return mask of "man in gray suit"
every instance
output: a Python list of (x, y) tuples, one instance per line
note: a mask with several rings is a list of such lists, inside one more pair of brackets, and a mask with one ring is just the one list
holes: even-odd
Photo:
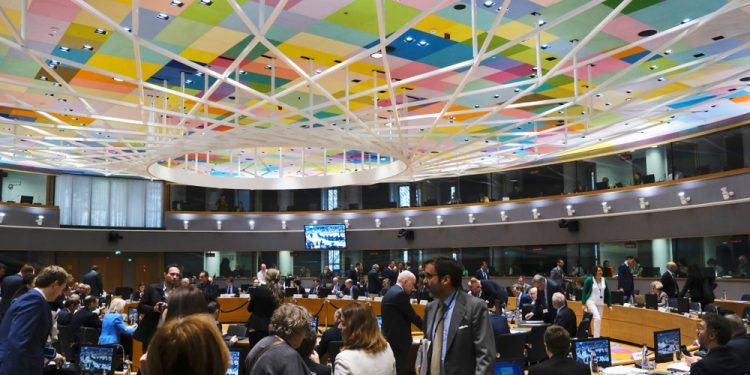
[(422, 350), (424, 360), (418, 363), (418, 374), (441, 375), (470, 374), (473, 368), (474, 374), (492, 374), (494, 368), (496, 352), (489, 314), (484, 302), (480, 299), (471, 297), (461, 289), (462, 268), (453, 259), (442, 257), (425, 262), (425, 284), (435, 299), (426, 306), (424, 324), (425, 338), (429, 345), (423, 344)]

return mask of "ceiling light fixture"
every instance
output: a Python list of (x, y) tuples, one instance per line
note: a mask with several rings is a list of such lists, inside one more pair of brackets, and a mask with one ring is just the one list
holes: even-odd
[(206, 6), (211, 6), (213, 3), (213, 1), (211, 0), (200, 0), (200, 3)]
[(286, 219), (281, 221), (281, 226), (282, 230), (286, 230), (288, 228)]
[(441, 215), (437, 215), (436, 218), (436, 223), (437, 225), (441, 225), (445, 222), (444, 221)]
[(93, 46), (86, 44), (85, 43), (82, 47), (82, 49), (89, 51), (93, 51)]
[(420, 40), (417, 44), (418, 46), (423, 47), (427, 46), (430, 44), (425, 40)]
[(344, 220), (345, 228), (348, 229), (350, 228), (350, 221), (347, 219)]
[(691, 197), (686, 195), (684, 192), (679, 192), (678, 195), (680, 202), (682, 205), (686, 205), (691, 201)]
[(533, 208), (532, 211), (532, 215), (533, 219), (537, 219), (541, 216), (541, 212), (536, 208)]
[(39, 215), (35, 221), (38, 226), (42, 226), (44, 221), (44, 217), (43, 215)]
[(506, 212), (507, 211), (501, 211), (500, 214), (500, 218), (502, 222), (506, 222), (507, 221), (509, 217)]
[(573, 216), (575, 213), (576, 212), (575, 209), (573, 209), (572, 205), (567, 205), (566, 207), (567, 215), (569, 216)]
[(375, 224), (376, 228), (381, 228), (382, 223), (380, 219), (378, 218), (375, 219)]
[(219, 231), (223, 230), (222, 229), (222, 222), (221, 220), (217, 220), (216, 223), (216, 229)]
[(97, 34), (104, 35), (108, 34), (107, 33), (107, 31), (103, 29), (99, 28), (96, 28), (94, 32)]
[(178, 0), (172, 0), (170, 4), (170, 5), (178, 7), (183, 7), (184, 5), (184, 3), (182, 1)]
[(59, 49), (60, 51), (65, 52), (69, 52), (70, 50), (70, 48), (65, 46), (60, 46)]
[(476, 218), (473, 213), (469, 213), (468, 216), (468, 221), (471, 225), (472, 224), (476, 222)]
[(606, 202), (602, 202), (602, 212), (606, 214), (610, 212), (612, 208), (609, 204), (608, 206), (608, 202), (604, 201)]
[(373, 58), (379, 59), (383, 57), (383, 55), (381, 51), (375, 51), (377, 52), (373, 52), (370, 56)]
[(404, 221), (405, 226), (410, 227), (412, 224), (412, 222), (410, 218), (405, 216)]
[(406, 43), (410, 43), (414, 42), (415, 39), (411, 36), (407, 36), (404, 40)]
[(188, 230), (189, 228), (189, 221), (187, 220), (183, 220), (183, 228), (184, 230)]
[(167, 20), (171, 17), (168, 14), (164, 13), (159, 13), (155, 16), (159, 19), (163, 20)]
[(486, 0), (488, 1), (484, 1), (483, 5), (488, 8), (492, 7), (495, 4), (494, 1)]

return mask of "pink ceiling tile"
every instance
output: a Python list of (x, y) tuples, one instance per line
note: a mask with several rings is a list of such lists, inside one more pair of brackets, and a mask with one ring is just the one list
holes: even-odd
[(534, 114), (527, 111), (525, 111), (518, 109), (505, 109), (499, 112), (501, 115), (513, 118), (517, 118), (522, 119), (527, 118)]
[(36, 26), (27, 28), (27, 38), (30, 40), (38, 41), (54, 45), (59, 44), (60, 39), (64, 36), (65, 30), (69, 27), (70, 23), (69, 21), (62, 20), (36, 14), (28, 14), (28, 21), (30, 25), (34, 25)]
[(31, 2), (29, 9), (29, 13), (48, 17), (70, 22), (73, 21), (80, 11), (79, 7), (72, 5), (70, 1), (64, 0), (39, 0)]
[(287, 9), (295, 13), (304, 15), (311, 18), (318, 19), (323, 19), (351, 2), (351, 0), (337, 0), (315, 1), (303, 1), (297, 0), (289, 2), (296, 3), (290, 8), (287, 4)]
[(613, 20), (604, 27), (603, 31), (613, 36), (629, 42), (634, 42), (643, 38), (637, 35), (638, 33), (644, 30), (652, 29), (652, 27), (640, 22), (629, 16), (620, 16)]
[(501, 71), (496, 73), (482, 77), (484, 79), (498, 83), (505, 83), (519, 78), (520, 76), (519, 75), (504, 71)]
[(430, 65), (417, 62), (412, 62), (392, 71), (392, 75), (398, 77), (402, 79), (419, 75), (428, 72), (432, 71), (436, 69), (435, 67)]
[(401, 3), (408, 6), (418, 9), (423, 11), (430, 8), (431, 7), (435, 4), (435, 0), (402, 0)]

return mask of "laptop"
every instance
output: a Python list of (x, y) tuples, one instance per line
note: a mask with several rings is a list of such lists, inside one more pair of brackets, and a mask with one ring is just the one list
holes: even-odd
[(139, 323), (139, 314), (137, 308), (138, 307), (129, 307), (128, 310), (128, 320), (130, 324), (135, 324)]
[(523, 369), (518, 363), (511, 361), (498, 360), (495, 365), (493, 375), (523, 375), (524, 373)]
[(645, 295), (645, 305), (647, 309), (651, 309), (656, 310), (658, 309), (658, 299), (656, 294), (655, 294), (650, 293)]
[(240, 375), (241, 351), (232, 349), (229, 352), (231, 361), (230, 366), (225, 375)]
[(597, 362), (600, 367), (611, 367), (612, 363), (610, 342), (609, 338), (590, 338), (588, 339), (584, 339), (574, 340), (572, 346), (574, 358), (579, 362), (589, 365), (592, 356), (596, 356)]
[(624, 293), (620, 291), (611, 291), (610, 294), (610, 298), (611, 304), (618, 305), (623, 305), (624, 297)]
[(110, 375), (114, 375), (114, 362), (115, 346), (86, 345), (81, 345), (78, 364), (82, 375), (100, 375), (105, 374)]

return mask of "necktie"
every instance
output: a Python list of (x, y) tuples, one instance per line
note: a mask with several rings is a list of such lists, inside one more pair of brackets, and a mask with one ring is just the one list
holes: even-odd
[(444, 323), (443, 317), (446, 306), (441, 302), (436, 316), (439, 320), (433, 337), (430, 370), (430, 375), (441, 375), (442, 343), (443, 339)]

